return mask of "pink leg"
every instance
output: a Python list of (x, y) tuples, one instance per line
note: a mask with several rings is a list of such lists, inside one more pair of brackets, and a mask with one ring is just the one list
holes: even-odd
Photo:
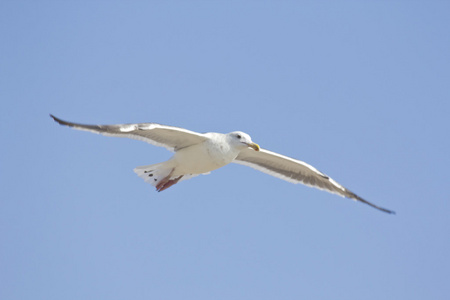
[(163, 191), (176, 184), (183, 176), (180, 176), (174, 179), (169, 180), (165, 182), (160, 186), (160, 184), (157, 185), (157, 191), (159, 192)]
[(160, 191), (164, 186), (165, 185), (170, 181), (170, 178), (173, 172), (173, 168), (172, 171), (165, 177), (158, 182), (160, 183), (157, 183), (156, 188), (157, 191)]
[(179, 176), (179, 177), (174, 179), (170, 179), (172, 175), (174, 170), (171, 171), (171, 172), (156, 185), (156, 189), (159, 193), (160, 192), (170, 187), (178, 182), (183, 176)]

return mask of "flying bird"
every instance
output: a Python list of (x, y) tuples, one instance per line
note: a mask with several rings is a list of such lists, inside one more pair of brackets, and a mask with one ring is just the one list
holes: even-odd
[(130, 138), (147, 142), (153, 145), (164, 147), (175, 154), (171, 158), (164, 162), (151, 165), (141, 166), (134, 169), (135, 173), (156, 188), (160, 192), (183, 180), (189, 179), (200, 174), (207, 174), (230, 163), (235, 163), (247, 166), (295, 184), (301, 183), (305, 185), (323, 190), (364, 203), (384, 212), (392, 214), (396, 212), (381, 207), (367, 201), (344, 187), (331, 178), (307, 163), (261, 148), (258, 144), (254, 143), (249, 135), (241, 131), (237, 131), (225, 134), (212, 132), (206, 133), (199, 133), (182, 128), (154, 123), (121, 124), (115, 125), (90, 125), (67, 122), (49, 114), (57, 123), (77, 129), (91, 132), (108, 136)]

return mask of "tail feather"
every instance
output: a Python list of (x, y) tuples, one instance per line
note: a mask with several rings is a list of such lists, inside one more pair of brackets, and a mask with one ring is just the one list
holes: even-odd
[(151, 185), (156, 187), (156, 186), (159, 182), (161, 180), (168, 176), (172, 170), (172, 168), (170, 168), (166, 167), (164, 163), (159, 163), (157, 164), (144, 166), (140, 166), (134, 169), (134, 172), (146, 182), (151, 184)]
[[(164, 162), (156, 164), (136, 167), (133, 171), (146, 182), (150, 184), (155, 187), (172, 172), (174, 168), (173, 164), (171, 164), (169, 159), (169, 161)], [(175, 179), (179, 182), (192, 178), (200, 174), (185, 174), (180, 178), (180, 174), (173, 174), (175, 175), (169, 179)], [(209, 174), (208, 172), (204, 175)]]

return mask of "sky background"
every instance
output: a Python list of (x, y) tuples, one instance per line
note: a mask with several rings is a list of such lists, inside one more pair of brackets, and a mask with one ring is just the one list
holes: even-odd
[[(450, 164), (450, 1), (7, 1), (0, 1), (0, 136), (2, 143), (0, 150), (0, 299), (170, 299), (450, 299), (450, 206), (448, 169)], [(235, 163), (206, 175), (183, 182), (160, 194), (133, 173), (133, 167), (166, 161), (172, 154), (164, 149), (133, 140), (104, 137), (59, 126), (48, 116), (49, 112), (68, 121), (96, 124), (154, 122), (182, 127), (201, 132), (245, 131), (264, 148), (306, 161), (367, 200), (398, 212), (392, 216), (351, 200), (308, 187), (291, 184)]]

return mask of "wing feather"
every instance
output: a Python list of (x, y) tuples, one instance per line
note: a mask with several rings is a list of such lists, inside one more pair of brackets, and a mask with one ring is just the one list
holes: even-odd
[(260, 171), (295, 184), (301, 183), (308, 186), (320, 189), (362, 202), (387, 213), (394, 213), (393, 211), (380, 207), (365, 200), (347, 189), (329, 177), (312, 166), (302, 161), (298, 160), (273, 152), (263, 149), (259, 151), (254, 151), (250, 149), (244, 149), (233, 162), (243, 165), (248, 166)]
[(87, 131), (108, 136), (129, 138), (143, 141), (152, 144), (152, 145), (164, 147), (171, 151), (175, 151), (202, 142), (207, 139), (204, 134), (199, 133), (181, 128), (172, 126), (163, 125), (155, 123), (120, 124), (114, 125), (91, 125), (68, 122), (60, 119), (52, 115), (50, 115), (55, 121), (61, 125), (69, 126), (75, 129)]

